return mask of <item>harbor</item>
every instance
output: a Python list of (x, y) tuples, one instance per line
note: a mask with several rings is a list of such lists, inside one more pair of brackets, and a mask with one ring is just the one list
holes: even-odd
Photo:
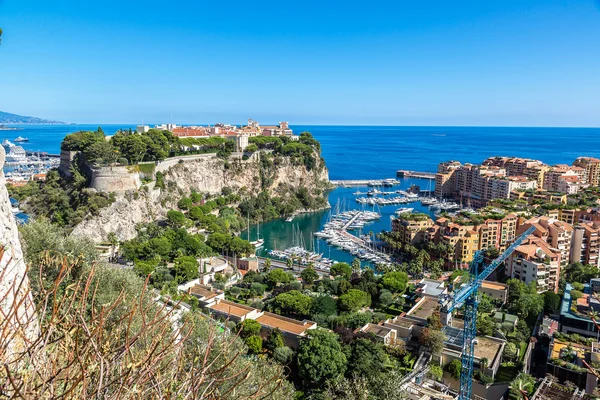
[[(387, 262), (387, 257), (377, 250), (379, 246), (374, 237), (383, 230), (387, 231), (391, 230), (391, 217), (395, 217), (399, 206), (395, 204), (385, 204), (381, 205), (361, 204), (356, 201), (356, 197), (366, 197), (366, 193), (375, 187), (365, 185), (356, 187), (338, 187), (328, 193), (328, 201), (332, 205), (331, 209), (296, 215), (290, 223), (284, 218), (270, 221), (260, 224), (260, 239), (264, 239), (264, 245), (257, 250), (257, 255), (264, 258), (280, 259), (269, 254), (269, 250), (283, 251), (299, 245), (304, 249), (321, 256), (324, 262), (312, 258), (313, 266), (325, 268), (335, 261), (351, 263), (353, 259), (360, 258), (363, 266), (374, 267), (376, 263)], [(367, 220), (356, 218), (344, 219), (345, 223), (336, 227), (336, 215), (343, 213), (365, 211), (379, 214), (379, 218)], [(421, 212), (433, 216), (433, 211), (427, 206), (422, 205), (420, 201), (426, 197), (415, 195), (407, 202), (400, 205), (415, 209), (414, 212)], [(390, 189), (379, 188), (380, 191), (392, 191), (401, 190), (408, 193), (411, 185), (418, 184), (418, 180), (406, 179), (396, 186)], [(248, 231), (242, 232), (242, 238), (254, 241), (258, 239), (257, 230), (254, 226)], [(369, 249), (374, 249), (382, 259), (371, 259), (358, 256), (370, 254)], [(320, 233), (326, 229), (326, 224), (333, 231), (337, 230), (334, 237), (328, 238)], [(368, 198), (386, 198), (391, 196), (379, 195)], [(391, 198), (403, 196), (394, 193)], [(340, 231), (345, 225), (349, 225), (345, 231)], [(364, 193), (364, 196), (355, 194), (357, 192)], [(342, 247), (344, 243), (347, 248)]]
[[(2, 146), (5, 152), (5, 156), (4, 171), (7, 181), (14, 184), (24, 183), (28, 181), (39, 180), (44, 180), (48, 170), (58, 167), (61, 158), (57, 155), (49, 154), (45, 152), (26, 151), (23, 147), (6, 139), (2, 141)], [(14, 141), (19, 143), (29, 141), (25, 138), (19, 137)]]

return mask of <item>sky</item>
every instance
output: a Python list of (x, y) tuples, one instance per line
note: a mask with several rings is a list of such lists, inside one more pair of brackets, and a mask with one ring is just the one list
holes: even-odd
[(79, 123), (241, 123), (251, 117), (265, 124), (284, 120), (294, 124), (533, 126), (600, 126), (600, 0), (474, 0), (312, 1), (105, 0), (101, 1), (0, 0), (0, 27), (4, 32), (0, 49), (0, 111)]

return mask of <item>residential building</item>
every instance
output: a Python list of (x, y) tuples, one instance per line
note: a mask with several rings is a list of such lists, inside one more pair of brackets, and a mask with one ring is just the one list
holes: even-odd
[(499, 300), (504, 304), (507, 300), (508, 296), (508, 287), (506, 284), (484, 280), (480, 288), (479, 287), (479, 292), (484, 293), (494, 299)]
[(522, 223), (517, 230), (517, 236), (523, 233), (532, 226), (536, 229), (532, 235), (542, 239), (548, 243), (554, 252), (559, 252), (561, 257), (561, 268), (564, 268), (569, 263), (571, 251), (571, 244), (574, 230), (571, 224), (552, 218), (545, 216), (530, 219)]
[(136, 132), (139, 134), (143, 133), (147, 133), (150, 129), (151, 128), (147, 125), (137, 125), (136, 128)]
[(585, 294), (582, 298), (575, 300), (570, 296), (573, 289), (570, 283), (567, 283), (565, 289), (561, 305), (559, 323), (560, 321), (560, 332), (570, 334), (576, 333), (583, 336), (596, 338), (598, 334), (598, 330), (593, 322), (588, 316), (590, 310), (600, 311), (600, 303), (592, 296)]
[(307, 320), (299, 321), (294, 319), (288, 318), (276, 314), (260, 311), (261, 315), (254, 319), (261, 324), (261, 335), (266, 338), (273, 329), (279, 329), (282, 333), (287, 346), (294, 348), (298, 347), (299, 340), (301, 337), (305, 337), (308, 330), (317, 329), (317, 323)]
[(385, 345), (392, 345), (396, 343), (397, 339), (397, 330), (391, 327), (382, 325), (378, 325), (371, 323), (369, 323), (363, 327), (358, 331), (367, 333), (372, 334), (378, 339)]
[(424, 278), (418, 283), (416, 287), (415, 292), (420, 298), (425, 296), (435, 298), (437, 299), (440, 296), (448, 293), (447, 289), (445, 286), (445, 282), (431, 279)]
[(399, 216), (399, 217), (392, 220), (392, 231), (398, 233), (400, 243), (404, 246), (413, 245), (424, 242), (427, 229), (433, 226), (434, 222), (425, 214), (415, 214), (407, 213)]
[(596, 158), (588, 157), (578, 157), (573, 163), (573, 165), (584, 169), (584, 179), (586, 183), (592, 186), (600, 186), (600, 159)]
[(539, 293), (546, 291), (550, 291), (557, 292), (560, 272), (560, 252), (553, 251), (549, 244), (543, 239), (534, 235), (530, 235), (509, 257), (507, 262), (508, 274), (513, 278), (519, 279), (528, 284), (532, 282), (536, 283)]
[(575, 194), (585, 182), (584, 178), (585, 170), (580, 167), (574, 167), (562, 164), (554, 166), (544, 174), (544, 184), (543, 189), (569, 194)]
[(226, 320), (230, 320), (236, 323), (248, 319), (257, 319), (263, 312), (255, 308), (240, 304), (224, 299), (219, 299), (214, 303), (206, 307), (211, 312)]
[(588, 264), (600, 267), (600, 222), (582, 222), (575, 226), (572, 241), (570, 260), (571, 263), (580, 262), (584, 264)]
[(456, 180), (455, 171), (459, 169), (463, 165), (457, 161), (449, 161), (438, 164), (438, 169), (435, 180), (435, 196), (439, 198), (454, 196), (456, 192)]

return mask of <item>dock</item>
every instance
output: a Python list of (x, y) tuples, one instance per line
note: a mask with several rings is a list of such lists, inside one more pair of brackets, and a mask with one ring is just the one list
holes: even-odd
[(369, 179), (367, 180), (330, 180), (330, 184), (337, 186), (384, 186), (384, 182), (387, 179)]
[(396, 175), (397, 177), (404, 178), (412, 178), (431, 179), (435, 179), (436, 175), (436, 173), (405, 170), (397, 170)]

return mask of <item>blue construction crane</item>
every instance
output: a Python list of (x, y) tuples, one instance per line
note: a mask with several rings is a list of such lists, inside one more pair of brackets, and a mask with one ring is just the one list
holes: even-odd
[(501, 263), (505, 261), (526, 238), (535, 231), (535, 227), (530, 227), (527, 231), (517, 238), (513, 244), (505, 251), (488, 265), (484, 266), (484, 251), (477, 251), (474, 256), (473, 260), (470, 264), (470, 270), (469, 281), (458, 290), (453, 297), (440, 300), (442, 304), (441, 311), (441, 319), (443, 323), (447, 325), (451, 319), (452, 312), (460, 307), (465, 306), (464, 318), (463, 345), (461, 360), (462, 364), (460, 380), (460, 387), (459, 400), (471, 400), (472, 387), (474, 352), (474, 346), (476, 342), (476, 328), (477, 310), (479, 302), (478, 295), (478, 290), (483, 282)]

